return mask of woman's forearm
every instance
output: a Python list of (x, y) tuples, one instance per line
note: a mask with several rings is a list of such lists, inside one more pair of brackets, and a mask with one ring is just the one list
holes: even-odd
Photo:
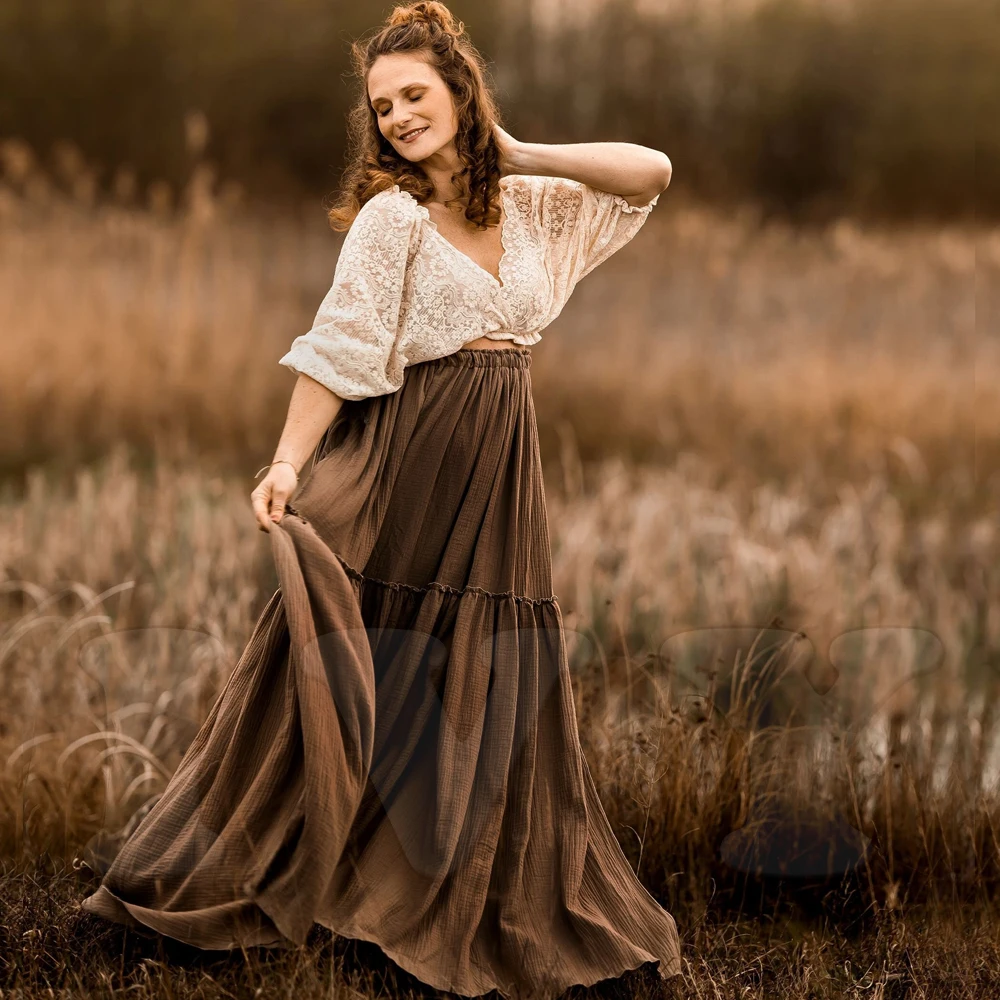
[(291, 462), (298, 473), (312, 454), (323, 435), (340, 410), (343, 399), (305, 374), (299, 374), (292, 393), (284, 428), (277, 446), (272, 463), (282, 460)]
[(627, 142), (599, 142), (556, 144), (516, 142), (510, 156), (512, 172), (565, 177), (644, 204), (669, 185), (672, 167), (666, 153), (647, 147)]

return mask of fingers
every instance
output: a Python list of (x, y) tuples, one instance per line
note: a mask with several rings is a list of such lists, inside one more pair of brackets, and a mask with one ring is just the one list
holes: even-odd
[(274, 523), (279, 523), (284, 514), (285, 504), (290, 494), (287, 490), (275, 489), (272, 495), (271, 501), (270, 518)]
[(279, 523), (284, 515), (285, 503), (289, 495), (288, 491), (276, 490), (268, 498), (268, 492), (259, 488), (251, 494), (252, 507), (260, 531), (269, 531), (271, 523)]
[(260, 530), (266, 531), (270, 531), (269, 510), (269, 490), (259, 487), (251, 493), (251, 498), (254, 515)]
[(251, 498), (254, 514), (259, 530), (270, 531), (272, 523), (280, 523), (284, 516), (286, 503), (298, 485), (298, 475), (286, 464), (282, 463), (277, 465), (274, 471), (269, 473), (257, 486), (251, 494)]

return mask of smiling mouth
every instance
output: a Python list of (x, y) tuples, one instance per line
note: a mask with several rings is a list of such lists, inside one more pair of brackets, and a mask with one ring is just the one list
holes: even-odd
[(428, 127), (421, 127), (421, 128), (409, 131), (399, 137), (401, 141), (409, 141), (417, 136), (427, 130)]

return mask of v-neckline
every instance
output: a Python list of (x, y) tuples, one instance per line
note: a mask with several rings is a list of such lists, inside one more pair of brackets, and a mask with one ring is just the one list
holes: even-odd
[(503, 209), (503, 218), (500, 224), (500, 236), (502, 252), (498, 262), (498, 277), (472, 259), (469, 255), (462, 251), (443, 235), (439, 230), (437, 224), (431, 217), (428, 209), (423, 205), (409, 192), (404, 192), (414, 201), (435, 234), (455, 253), (466, 260), (478, 271), (487, 276), (498, 290), (503, 290), (507, 288), (508, 282), (503, 281), (503, 275), (504, 264), (507, 258), (509, 249), (506, 242), (507, 224), (510, 218), (510, 214), (508, 209), (507, 188), (502, 179), (500, 184), (501, 202)]

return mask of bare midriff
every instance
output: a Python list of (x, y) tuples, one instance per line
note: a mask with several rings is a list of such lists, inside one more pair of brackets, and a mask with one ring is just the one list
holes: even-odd
[(494, 340), (486, 337), (482, 337), (463, 344), (461, 349), (511, 349), (518, 348), (527, 349), (524, 345), (516, 344), (510, 340)]

